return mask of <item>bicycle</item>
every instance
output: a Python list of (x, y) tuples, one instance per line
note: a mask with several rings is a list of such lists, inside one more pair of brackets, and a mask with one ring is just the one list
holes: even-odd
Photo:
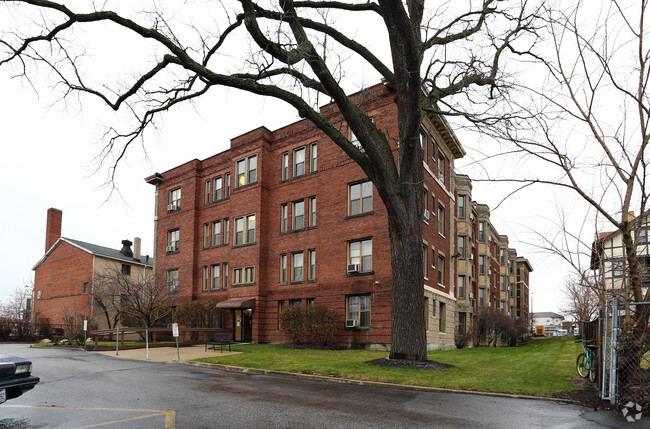
[(583, 343), (583, 352), (577, 357), (576, 364), (577, 371), (580, 376), (584, 378), (589, 377), (590, 381), (594, 383), (597, 379), (598, 371), (598, 361), (596, 351), (598, 346), (587, 344), (596, 341), (594, 340), (580, 340), (574, 342), (578, 343), (579, 342)]

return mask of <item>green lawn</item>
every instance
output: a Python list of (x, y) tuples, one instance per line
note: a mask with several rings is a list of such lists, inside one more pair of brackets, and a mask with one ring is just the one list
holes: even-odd
[(456, 368), (428, 371), (399, 368), (390, 368), (367, 364), (366, 361), (387, 356), (387, 352), (359, 350), (324, 351), (287, 349), (274, 345), (249, 345), (233, 347), (233, 351), (241, 351), (240, 355), (205, 358), (198, 361), (272, 370), (302, 373), (423, 386), (547, 396), (577, 390), (572, 378), (577, 376), (575, 365), (576, 356), (581, 352), (581, 345), (573, 343), (573, 336), (541, 339), (533, 339), (527, 346), (511, 348), (487, 348), (435, 351), (428, 352), (429, 359), (454, 365)]

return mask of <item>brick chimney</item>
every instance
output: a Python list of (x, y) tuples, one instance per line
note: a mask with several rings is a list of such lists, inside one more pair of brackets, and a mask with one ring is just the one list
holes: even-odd
[(46, 236), (45, 251), (46, 252), (52, 247), (61, 236), (62, 218), (62, 211), (58, 209), (54, 208), (49, 208), (47, 212)]
[(139, 237), (135, 237), (134, 240), (133, 247), (133, 258), (137, 260), (140, 260), (141, 256), (141, 238)]

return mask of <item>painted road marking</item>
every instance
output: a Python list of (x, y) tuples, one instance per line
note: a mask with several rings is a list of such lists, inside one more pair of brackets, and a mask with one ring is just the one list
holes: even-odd
[(118, 423), (162, 416), (165, 416), (165, 429), (175, 429), (175, 410), (162, 410), (140, 409), (108, 408), (76, 407), (71, 407), (51, 405), (39, 405), (35, 406), (23, 405), (11, 405), (3, 404), (3, 408), (35, 408), (57, 410), (74, 410), (97, 411), (109, 411), (132, 412), (145, 412), (150, 414), (140, 416), (127, 418), (102, 422), (89, 425), (74, 427), (70, 429), (85, 429), (103, 426)]

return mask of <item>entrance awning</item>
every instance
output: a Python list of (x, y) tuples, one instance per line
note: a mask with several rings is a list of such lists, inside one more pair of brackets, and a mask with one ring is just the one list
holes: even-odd
[(244, 297), (242, 298), (233, 298), (216, 304), (216, 308), (221, 308), (242, 309), (255, 309), (255, 297)]

